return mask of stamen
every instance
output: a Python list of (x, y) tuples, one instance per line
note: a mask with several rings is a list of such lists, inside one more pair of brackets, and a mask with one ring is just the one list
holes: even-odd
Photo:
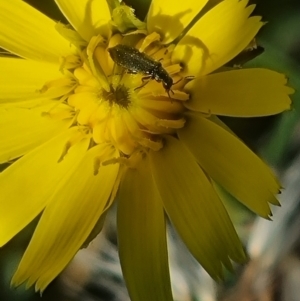
[(81, 131), (77, 131), (77, 133), (67, 141), (62, 151), (62, 153), (57, 162), (59, 163), (60, 162), (64, 159), (71, 147), (82, 140), (88, 138), (87, 135), (87, 131), (86, 127), (84, 130), (83, 127)]
[(119, 164), (129, 168), (135, 168), (140, 160), (142, 159), (145, 153), (143, 150), (139, 149), (132, 154), (132, 155), (128, 157), (116, 157), (109, 160), (104, 161), (101, 165), (106, 166), (112, 164)]
[(101, 161), (99, 157), (95, 157), (94, 160), (94, 175), (97, 175), (99, 171), (101, 165)]
[(79, 56), (75, 55), (70, 55), (66, 57), (61, 57), (60, 60), (60, 69), (59, 69), (62, 74), (65, 74), (65, 70), (71, 70), (79, 67), (82, 63)]
[(68, 151), (71, 147), (72, 145), (70, 141), (68, 141), (65, 145), (61, 155), (57, 162), (60, 163), (62, 161), (63, 161), (64, 158), (68, 152)]
[(62, 78), (50, 81), (45, 83), (43, 87), (40, 90), (36, 91), (42, 94), (45, 94), (45, 97), (54, 98), (60, 97), (66, 95), (67, 93), (67, 95), (76, 88), (77, 84), (75, 80), (73, 78), (69, 77), (62, 77)]

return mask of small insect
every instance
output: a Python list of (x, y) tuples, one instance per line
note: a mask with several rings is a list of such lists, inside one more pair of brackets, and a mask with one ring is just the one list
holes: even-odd
[[(170, 90), (173, 94), (171, 88), (173, 85), (173, 80), (166, 70), (162, 66), (161, 62), (154, 60), (153, 58), (133, 47), (121, 44), (119, 44), (114, 47), (108, 49), (108, 50), (113, 61), (118, 65), (128, 70), (129, 73), (136, 74), (140, 73), (146, 75), (146, 76), (141, 79), (144, 81), (149, 79), (153, 79), (158, 82), (162, 82), (162, 84), (170, 98)], [(140, 87), (137, 88), (142, 88), (145, 84)]]

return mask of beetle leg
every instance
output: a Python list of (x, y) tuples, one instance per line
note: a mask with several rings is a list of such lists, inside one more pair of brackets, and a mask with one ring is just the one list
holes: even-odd
[(171, 102), (173, 98), (170, 96), (170, 91), (174, 96), (174, 91), (170, 89), (166, 89), (166, 91), (168, 95), (171, 100)]
[(151, 78), (152, 80), (152, 75), (150, 75), (142, 77), (142, 81), (144, 84), (145, 80), (147, 83)]
[(134, 89), (135, 90), (142, 88), (152, 79), (152, 76), (150, 75), (148, 76), (142, 77), (142, 82), (144, 83), (140, 86)]

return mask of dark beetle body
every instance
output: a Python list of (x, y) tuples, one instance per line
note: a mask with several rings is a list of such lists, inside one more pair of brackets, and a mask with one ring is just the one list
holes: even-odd
[(108, 50), (113, 61), (118, 65), (126, 69), (131, 73), (138, 74), (144, 74), (145, 78), (150, 78), (162, 83), (168, 94), (173, 84), (173, 80), (167, 72), (162, 66), (160, 62), (153, 59), (153, 58), (133, 47), (121, 44), (119, 44), (114, 47), (108, 49)]

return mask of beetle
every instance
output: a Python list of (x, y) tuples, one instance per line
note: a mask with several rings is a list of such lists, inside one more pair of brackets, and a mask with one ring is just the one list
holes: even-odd
[[(137, 49), (133, 47), (122, 44), (119, 44), (111, 48), (108, 48), (108, 51), (113, 61), (118, 65), (128, 70), (129, 73), (136, 74), (140, 73), (146, 75), (142, 80), (153, 79), (157, 81), (157, 82), (161, 82), (167, 93), (170, 98), (170, 90), (173, 94), (171, 88), (173, 85), (173, 80), (166, 70), (163, 67), (160, 61), (155, 60), (144, 52), (141, 52)], [(142, 88), (145, 84), (140, 87), (137, 88)]]

